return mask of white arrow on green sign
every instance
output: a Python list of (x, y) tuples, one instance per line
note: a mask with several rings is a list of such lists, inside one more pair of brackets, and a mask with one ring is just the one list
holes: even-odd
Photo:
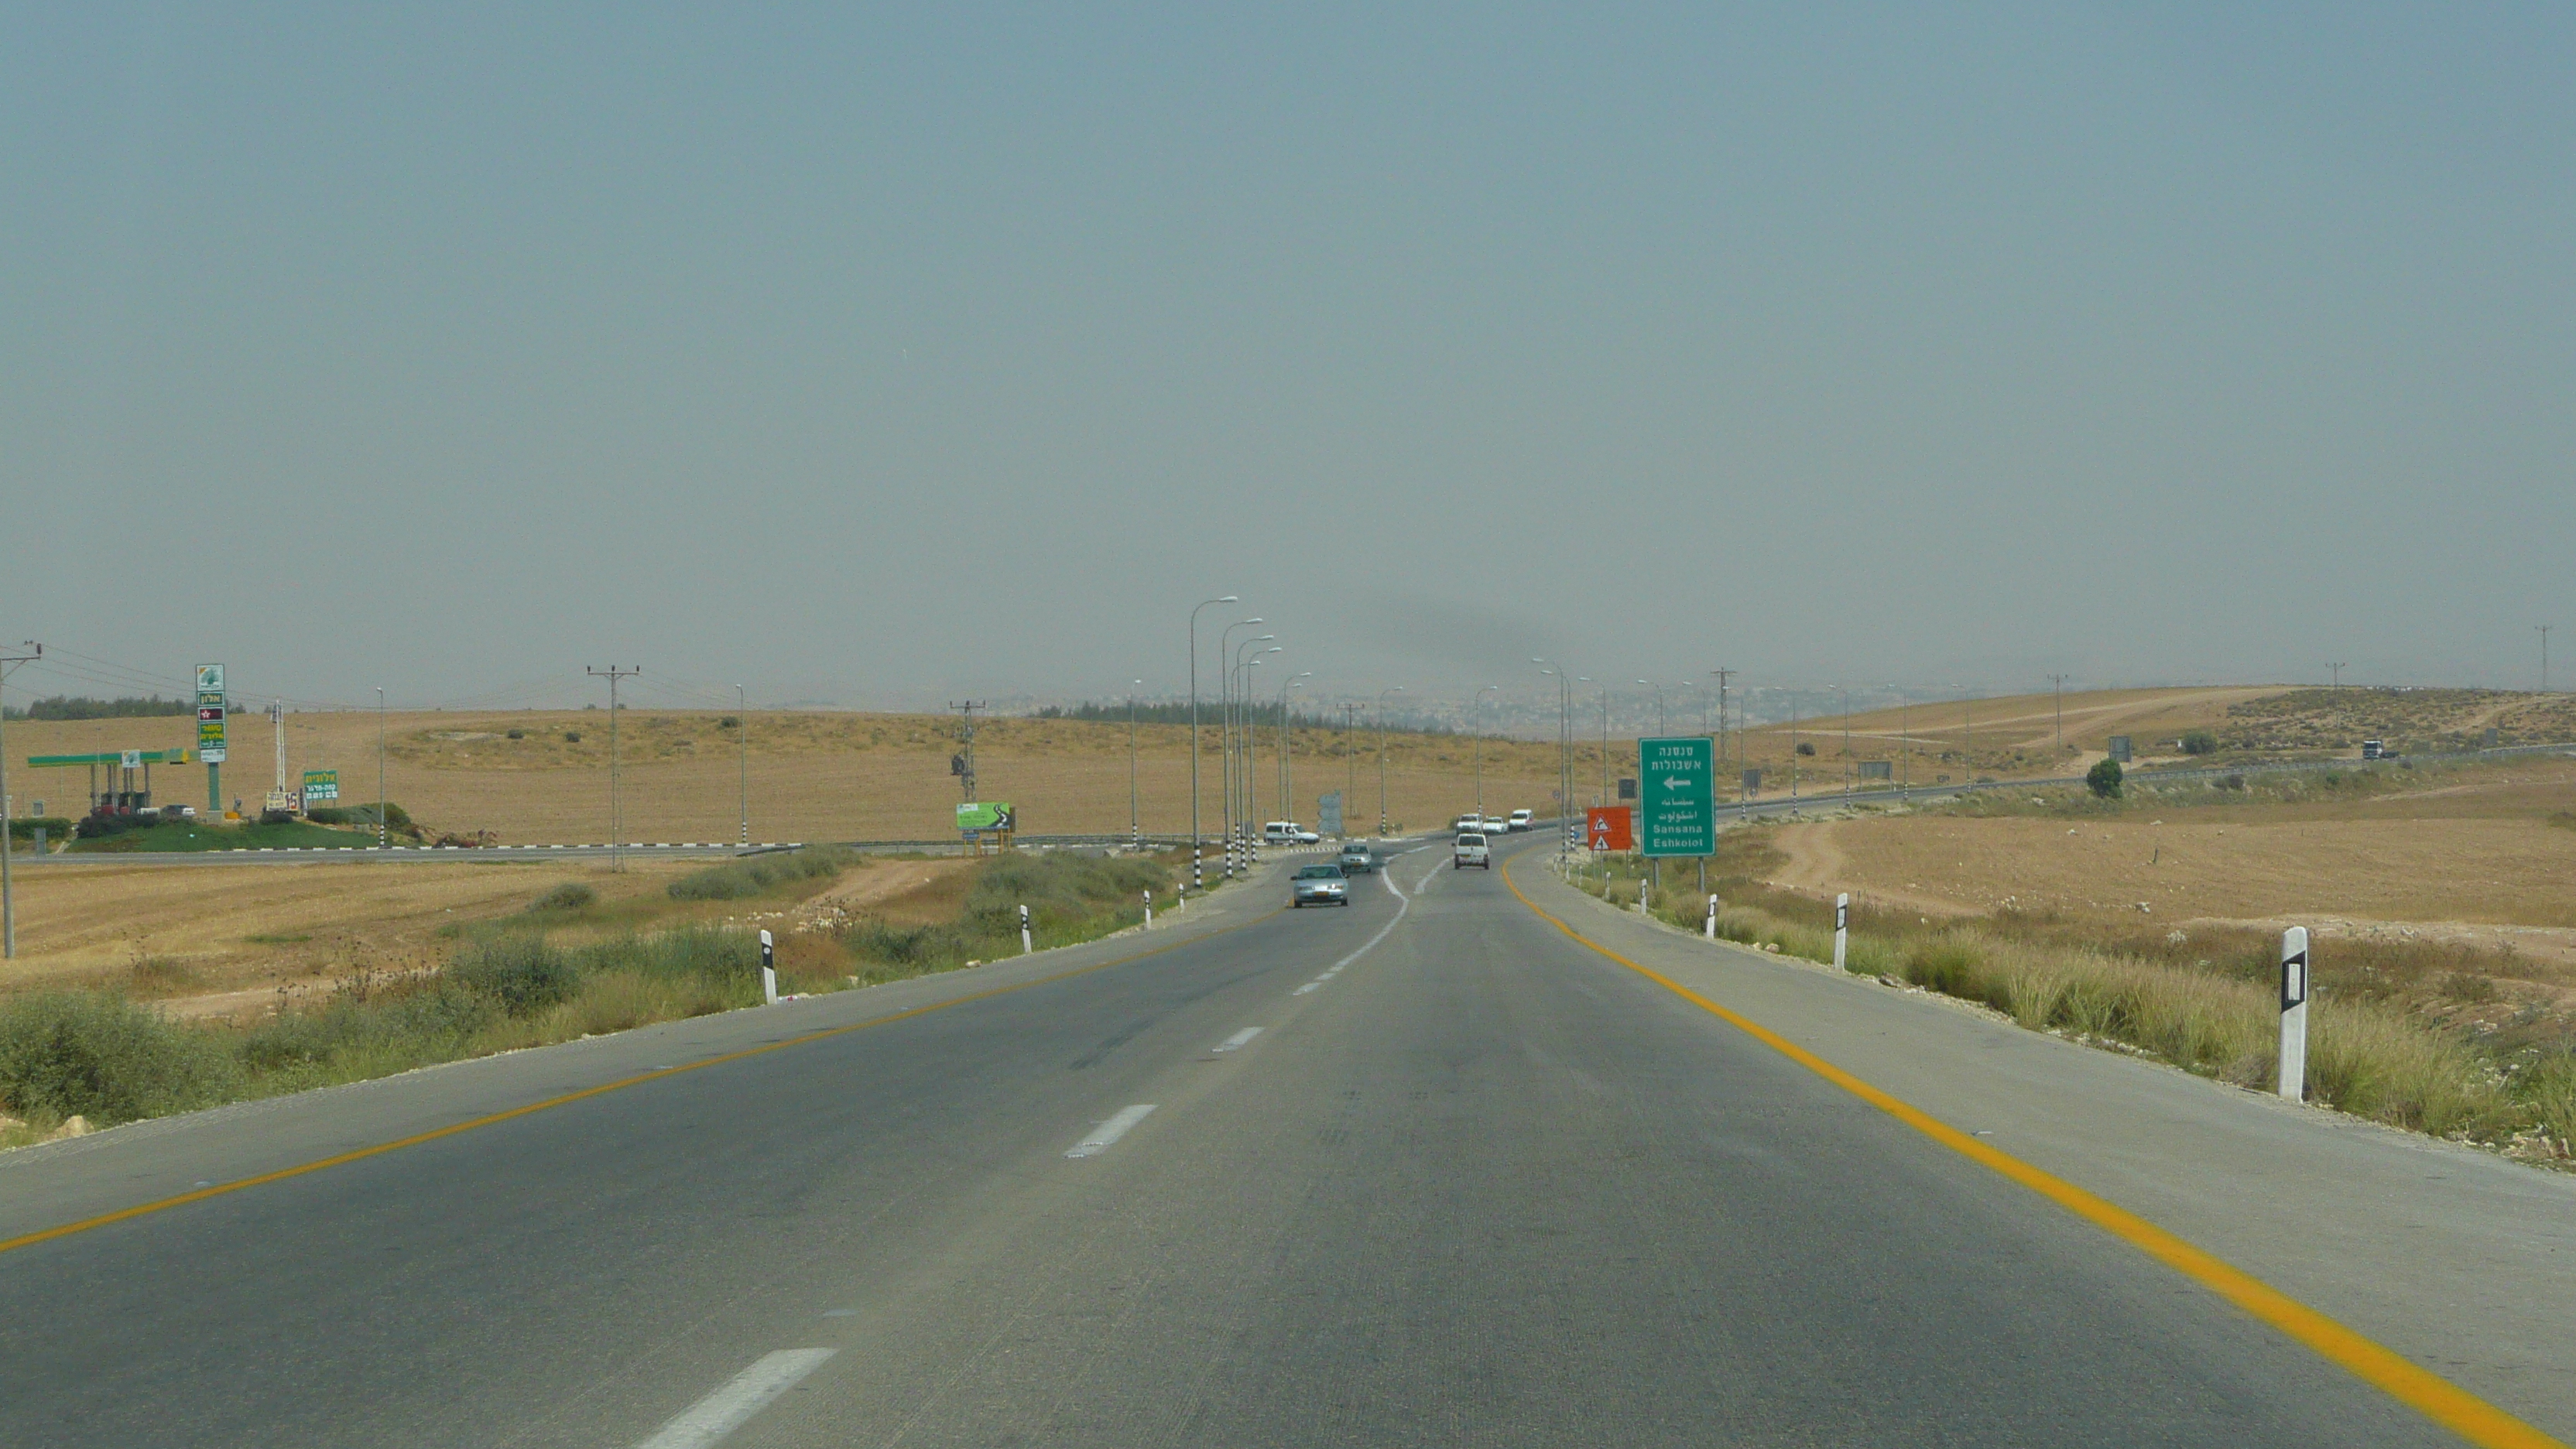
[(1701, 856), (1714, 854), (1713, 741), (1706, 737), (1642, 738), (1639, 743), (1643, 800), (1638, 845), (1645, 856)]

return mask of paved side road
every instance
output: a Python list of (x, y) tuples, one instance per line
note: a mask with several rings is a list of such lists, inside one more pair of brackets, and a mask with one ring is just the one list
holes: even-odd
[[(797, 1043), (781, 1007), (407, 1079), (343, 1097), (327, 1119), (346, 1141), (439, 1115), (410, 1102), (486, 1078), (485, 1104), (577, 1081), (600, 1054), (775, 1047), (0, 1254), (0, 1444), (687, 1445), (1956, 1444), (2427, 1445), (2452, 1442), (2424, 1419), (2027, 1190), (1938, 1145), (1637, 973), (1604, 960), (1515, 900), (1503, 872), (1455, 872), (1428, 849), (1367, 882), (1349, 911), (1281, 913), (1256, 885), (1153, 955), (1012, 964), (1023, 976), (913, 983), (905, 1015), (835, 999), (853, 1030)], [(1607, 912), (1575, 923), (1752, 987), (1798, 1031), (1860, 1021), (1843, 1048), (1958, 1058), (1926, 1075), (2006, 1099), (1978, 1064), (2040, 1050), (2079, 1100), (2138, 1064), (2027, 1038), (1958, 1013), (1662, 936)], [(0, 1171), (0, 1207), (17, 1227), (84, 1202), (140, 1201), (185, 1164), (272, 1162), (289, 1107)], [(52, 1200), (21, 1211), (22, 1182)]]

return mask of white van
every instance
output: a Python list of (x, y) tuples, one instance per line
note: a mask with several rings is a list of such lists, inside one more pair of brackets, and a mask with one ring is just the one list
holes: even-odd
[(1315, 844), (1320, 843), (1320, 836), (1314, 832), (1308, 831), (1299, 823), (1291, 821), (1275, 821), (1266, 823), (1263, 829), (1262, 842), (1267, 845), (1289, 846)]
[(1462, 869), (1471, 865), (1490, 870), (1491, 862), (1487, 837), (1481, 833), (1461, 833), (1456, 838), (1454, 846), (1453, 868)]

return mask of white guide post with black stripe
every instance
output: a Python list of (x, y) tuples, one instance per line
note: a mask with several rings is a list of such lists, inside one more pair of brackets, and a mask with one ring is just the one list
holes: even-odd
[(1023, 946), (1023, 954), (1029, 954), (1033, 949), (1030, 908), (1024, 903), (1019, 906), (1020, 930)]
[(778, 998), (776, 973), (774, 967), (774, 940), (771, 932), (763, 928), (759, 933), (762, 984), (765, 1004), (776, 1004)]
[(2284, 932), (2281, 951), (2281, 1013), (2278, 1094), (2289, 1101), (2304, 1100), (2305, 1057), (2310, 970), (2309, 931), (2304, 927), (2292, 927)]
[(1833, 968), (1839, 971), (1846, 969), (1847, 955), (1847, 929), (1850, 897), (1848, 893), (1838, 893), (1835, 905), (1833, 952)]
[(1719, 909), (1719, 897), (1713, 893), (1707, 896), (1704, 932), (1706, 938), (1713, 941), (1717, 935), (1717, 920)]

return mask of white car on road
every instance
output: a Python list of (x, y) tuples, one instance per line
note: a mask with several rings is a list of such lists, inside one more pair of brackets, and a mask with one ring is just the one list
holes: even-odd
[(1534, 811), (1524, 808), (1511, 811), (1508, 818), (1508, 828), (1513, 831), (1525, 831), (1532, 828), (1535, 818)]
[(1490, 870), (1491, 866), (1489, 847), (1486, 835), (1480, 832), (1462, 832), (1456, 838), (1453, 851), (1453, 868), (1463, 869), (1471, 865)]

